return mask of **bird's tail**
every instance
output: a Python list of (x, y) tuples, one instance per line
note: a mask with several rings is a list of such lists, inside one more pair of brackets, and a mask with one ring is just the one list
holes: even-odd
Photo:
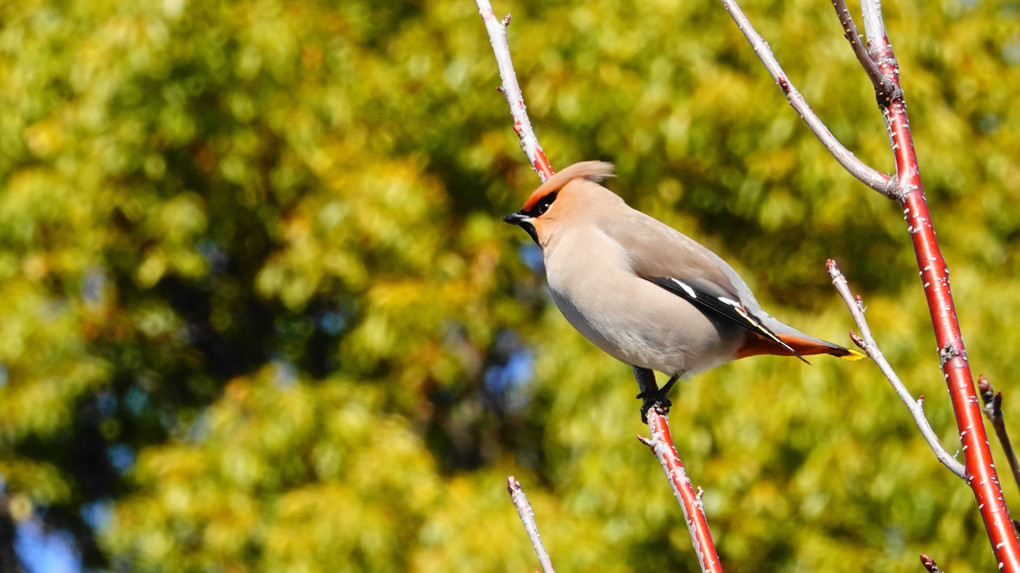
[[(864, 358), (864, 354), (833, 343), (807, 336), (801, 336), (790, 334), (776, 334), (789, 348), (785, 348), (771, 339), (756, 333), (750, 333), (747, 340), (737, 353), (737, 358), (759, 355), (801, 356), (826, 354), (849, 360), (858, 360)], [(789, 351), (791, 347), (794, 352)]]

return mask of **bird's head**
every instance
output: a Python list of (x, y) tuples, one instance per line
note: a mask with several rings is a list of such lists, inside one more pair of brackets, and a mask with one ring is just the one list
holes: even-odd
[(519, 226), (526, 231), (536, 243), (543, 247), (547, 239), (563, 225), (584, 220), (585, 214), (596, 211), (607, 202), (605, 195), (618, 199), (614, 194), (597, 183), (603, 179), (613, 175), (613, 167), (610, 163), (598, 161), (587, 161), (572, 165), (552, 176), (533, 192), (519, 211), (507, 215), (503, 220), (507, 223)]

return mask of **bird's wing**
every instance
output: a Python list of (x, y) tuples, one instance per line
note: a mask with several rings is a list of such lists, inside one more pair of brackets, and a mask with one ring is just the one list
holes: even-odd
[(596, 223), (600, 230), (622, 247), (635, 274), (643, 276), (656, 276), (675, 277), (706, 292), (739, 300), (741, 296), (738, 285), (750, 292), (732, 269), (711, 251), (683, 234), (653, 218), (628, 207), (624, 207)]
[(803, 361), (807, 362), (800, 353), (784, 341), (760, 320), (752, 314), (739, 302), (724, 296), (717, 296), (701, 290), (674, 277), (643, 276), (643, 278), (688, 301), (707, 316), (725, 319), (758, 335), (775, 343)]
[(772, 323), (794, 332), (801, 333), (764, 313), (746, 285), (727, 263), (699, 243), (653, 218), (628, 208), (628, 213), (599, 221), (599, 228), (620, 245), (627, 255), (634, 273), (689, 302), (707, 316), (731, 322), (775, 343), (803, 360), (800, 354), (780, 338), (766, 322)]

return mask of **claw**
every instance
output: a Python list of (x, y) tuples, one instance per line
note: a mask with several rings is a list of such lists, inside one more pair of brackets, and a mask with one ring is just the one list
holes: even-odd
[(668, 397), (668, 393), (679, 378), (679, 376), (673, 376), (667, 383), (660, 388), (639, 393), (637, 399), (643, 399), (643, 403), (641, 407), (641, 418), (643, 423), (647, 423), (647, 412), (653, 407), (657, 406), (661, 409), (663, 413), (668, 413), (672, 404)]

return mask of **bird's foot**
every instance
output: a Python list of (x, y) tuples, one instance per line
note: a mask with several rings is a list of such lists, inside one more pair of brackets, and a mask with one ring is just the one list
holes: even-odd
[(646, 390), (638, 394), (636, 397), (643, 400), (641, 408), (641, 418), (643, 423), (647, 423), (647, 412), (653, 407), (658, 407), (664, 414), (668, 412), (672, 404), (668, 397), (669, 392), (680, 376), (673, 376), (667, 383), (660, 388)]

